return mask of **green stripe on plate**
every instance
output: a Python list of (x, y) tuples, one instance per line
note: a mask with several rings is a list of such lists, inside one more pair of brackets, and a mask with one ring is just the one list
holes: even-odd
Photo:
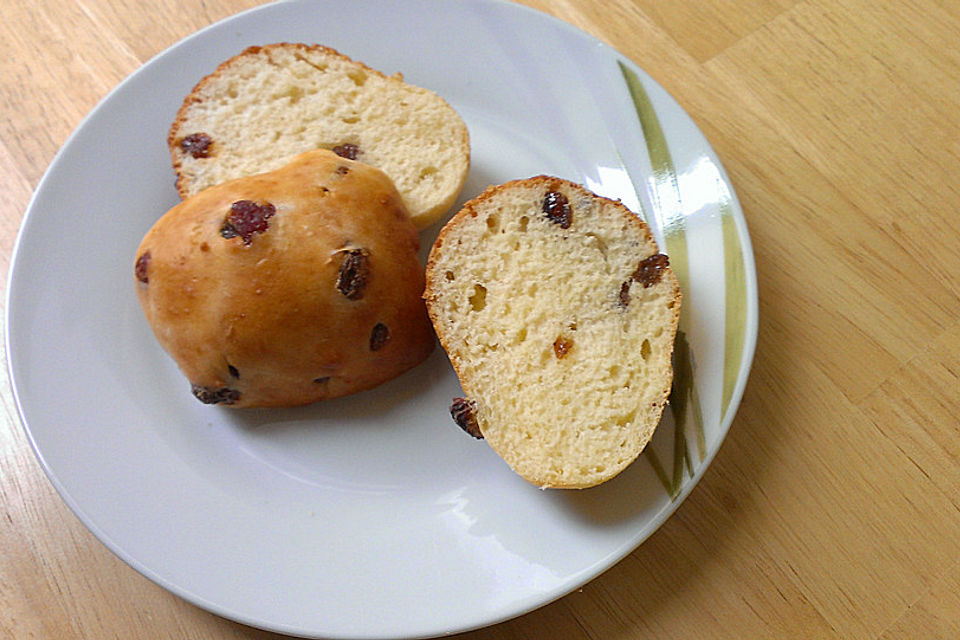
[(675, 491), (671, 480), (666, 473), (661, 462), (653, 449), (648, 446), (642, 452), (654, 470), (664, 489), (671, 499), (675, 497)]
[(685, 222), (682, 213), (678, 177), (663, 130), (647, 93), (637, 75), (619, 60), (618, 62), (636, 110), (644, 136), (653, 172), (656, 202), (655, 215), (659, 216), (671, 267), (679, 279), (682, 292), (686, 295), (689, 280)]
[[(654, 214), (658, 219), (672, 268), (678, 279), (685, 302), (689, 302), (689, 264), (686, 236), (686, 222), (683, 215), (678, 175), (662, 127), (647, 93), (636, 73), (627, 67), (622, 61), (617, 61), (638, 116), (646, 144), (654, 179)], [(674, 380), (670, 400), (675, 420), (673, 472), (669, 478), (655, 453), (648, 447), (646, 456), (671, 499), (678, 497), (683, 482), (685, 466), (691, 478), (694, 473), (686, 437), (687, 407), (691, 408), (700, 462), (705, 456), (706, 446), (700, 398), (694, 383), (694, 360), (683, 330), (678, 332), (675, 350)], [(686, 315), (681, 314), (681, 329), (686, 326)]]
[(725, 419), (738, 378), (742, 362), (746, 331), (747, 302), (745, 265), (740, 236), (737, 229), (730, 200), (730, 194), (726, 186), (718, 177), (718, 190), (722, 196), (719, 198), (724, 250), (725, 294), (724, 365), (721, 409), (720, 416)]

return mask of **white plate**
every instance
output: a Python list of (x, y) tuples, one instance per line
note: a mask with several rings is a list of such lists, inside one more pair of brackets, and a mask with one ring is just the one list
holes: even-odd
[[(699, 130), (663, 89), (616, 51), (568, 25), (520, 6), (493, 1), (356, 0), (349, 2), (285, 2), (261, 7), (209, 27), (162, 53), (118, 86), (77, 129), (47, 171), (24, 219), (11, 267), (6, 326), (10, 373), (23, 424), (44, 468), (64, 500), (101, 541), (142, 574), (203, 608), (244, 623), (289, 634), (342, 638), (422, 637), (467, 630), (516, 616), (566, 594), (604, 571), (641, 543), (674, 511), (706, 469), (727, 431), (746, 381), (757, 333), (755, 272), (745, 222), (720, 163)], [(488, 184), (541, 173), (570, 178), (643, 212), (682, 277), (685, 297), (682, 328), (694, 360), (693, 395), (674, 399), (674, 407), (688, 406), (682, 430), (668, 414), (648, 452), (616, 480), (582, 492), (542, 491), (522, 482), (483, 444), (463, 435), (447, 414), (459, 386), (441, 350), (414, 371), (370, 392), (297, 410), (237, 411), (196, 403), (171, 360), (158, 348), (138, 307), (131, 276), (134, 250), (151, 224), (177, 200), (164, 137), (182, 98), (202, 76), (246, 46), (284, 40), (324, 43), (387, 73), (402, 71), (408, 81), (440, 93), (462, 114), (472, 134), (473, 167), (462, 198), (472, 197)], [(431, 243), (437, 228), (424, 233), (424, 245)]]

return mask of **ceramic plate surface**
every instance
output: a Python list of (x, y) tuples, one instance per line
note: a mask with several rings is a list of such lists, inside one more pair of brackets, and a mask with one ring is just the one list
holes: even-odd
[[(425, 637), (472, 629), (522, 614), (578, 588), (632, 551), (671, 514), (700, 478), (723, 440), (746, 382), (757, 332), (755, 271), (744, 218), (719, 161), (689, 117), (650, 77), (617, 52), (571, 26), (523, 7), (495, 1), (355, 0), (348, 2), (282, 2), (243, 13), (193, 35), (150, 61), (115, 89), (84, 121), (54, 160), (30, 204), (15, 250), (8, 291), (6, 335), (11, 379), (26, 432), (54, 486), (85, 525), (118, 556), (157, 583), (203, 608), (244, 623), (294, 635), (331, 638)], [(646, 453), (612, 482), (583, 492), (542, 491), (517, 478), (486, 445), (464, 435), (452, 424), (447, 408), (460, 387), (441, 349), (415, 370), (369, 392), (296, 410), (238, 411), (197, 403), (172, 361), (158, 347), (139, 309), (132, 280), (134, 253), (145, 231), (177, 200), (165, 138), (183, 96), (220, 62), (251, 45), (277, 41), (318, 42), (440, 94), (458, 110), (470, 128), (474, 162), (461, 202), (493, 183), (544, 173), (571, 179), (625, 203), (647, 219), (681, 279), (685, 296), (673, 403)], [(423, 233), (425, 253), (440, 225)]]

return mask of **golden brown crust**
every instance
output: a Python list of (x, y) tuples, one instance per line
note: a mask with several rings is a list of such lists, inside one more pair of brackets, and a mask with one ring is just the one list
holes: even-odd
[[(136, 254), (138, 259), (149, 252), (145, 282), (136, 281), (139, 300), (160, 344), (170, 353), (192, 385), (215, 392), (224, 388), (240, 393), (233, 406), (291, 406), (352, 393), (378, 385), (425, 360), (435, 342), (422, 300), (423, 272), (418, 259), (419, 236), (390, 180), (377, 169), (320, 150), (304, 153), (281, 170), (229, 182), (206, 190), (174, 207), (147, 233)], [(276, 212), (266, 220), (266, 229), (243, 237), (224, 237), (223, 229), (234, 202), (242, 201), (272, 205)], [(344, 284), (344, 263), (351, 251), (363, 256), (359, 276)]]

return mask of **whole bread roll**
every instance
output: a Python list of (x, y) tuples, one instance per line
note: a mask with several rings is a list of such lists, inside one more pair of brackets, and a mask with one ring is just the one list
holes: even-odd
[(421, 297), (425, 280), (418, 256), (419, 236), (395, 187), (382, 171), (323, 150), (304, 153), (279, 170), (223, 183), (187, 199), (171, 209), (146, 234), (136, 254), (134, 276), (139, 301), (159, 343), (175, 359), (199, 401), (237, 407), (268, 407), (300, 405), (368, 389), (396, 376), (423, 361), (434, 348), (435, 339)]
[(520, 476), (540, 487), (583, 488), (597, 485), (617, 475), (638, 456), (655, 431), (668, 397), (672, 379), (671, 357), (682, 300), (678, 282), (644, 222), (617, 201), (602, 198), (571, 182), (546, 175), (491, 187), (465, 205), (441, 230), (428, 259), (424, 295), (435, 330), (458, 376), (466, 398), (456, 398), (450, 410), (456, 422), (474, 437), (483, 438)]
[(247, 49), (222, 64), (208, 76), (202, 79), (185, 99), (169, 131), (168, 142), (181, 196), (186, 198), (220, 182), (279, 168), (296, 154), (318, 148), (333, 149), (345, 156), (378, 167), (392, 179), (419, 229), (426, 227), (451, 208), (465, 181), (470, 163), (470, 145), (467, 127), (456, 111), (439, 95), (403, 81), (401, 75), (388, 76), (325, 46), (296, 43), (278, 43)]

